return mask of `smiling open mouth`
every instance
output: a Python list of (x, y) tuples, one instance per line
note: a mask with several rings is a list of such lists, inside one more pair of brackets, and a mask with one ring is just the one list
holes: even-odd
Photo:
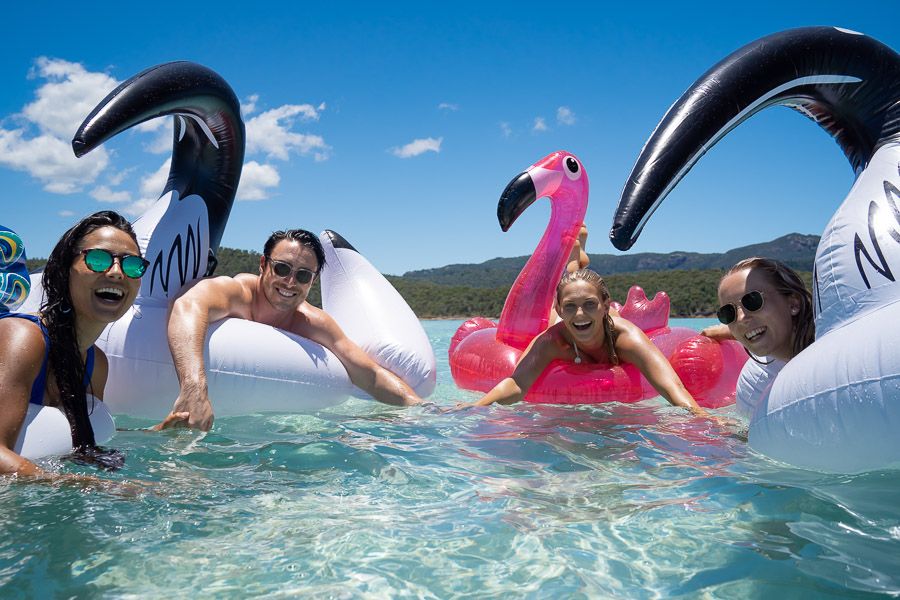
[(759, 338), (763, 334), (765, 333), (766, 329), (765, 327), (759, 327), (748, 331), (745, 335), (745, 339), (752, 342)]
[(592, 322), (588, 322), (584, 323), (572, 323), (572, 327), (577, 330), (582, 331), (589, 329), (592, 324)]
[(277, 288), (276, 289), (277, 293), (281, 296), (287, 298), (292, 298), (296, 296), (298, 292), (291, 292)]
[(97, 297), (105, 301), (117, 301), (125, 297), (125, 293), (122, 289), (106, 287), (98, 289), (94, 292)]

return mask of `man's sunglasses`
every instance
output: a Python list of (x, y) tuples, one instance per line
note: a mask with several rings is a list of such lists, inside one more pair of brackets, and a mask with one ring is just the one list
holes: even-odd
[(267, 261), (272, 265), (272, 268), (276, 276), (283, 278), (288, 277), (293, 274), (296, 280), (300, 284), (305, 284), (310, 282), (316, 274), (308, 269), (301, 267), (294, 272), (290, 264), (272, 259), (267, 257)]
[(118, 259), (123, 273), (127, 278), (137, 279), (143, 276), (150, 262), (140, 256), (129, 254), (121, 254), (113, 253), (105, 249), (95, 248), (82, 250), (81, 253), (84, 257), (84, 261), (89, 270), (96, 273), (104, 273), (111, 269), (116, 259)]
[[(745, 311), (750, 312), (754, 312), (760, 310), (763, 306), (763, 296), (761, 292), (757, 291), (751, 291), (746, 294), (740, 299), (740, 303)], [(733, 323), (737, 317), (737, 307), (733, 302), (720, 307), (716, 313), (719, 321), (726, 325)]]

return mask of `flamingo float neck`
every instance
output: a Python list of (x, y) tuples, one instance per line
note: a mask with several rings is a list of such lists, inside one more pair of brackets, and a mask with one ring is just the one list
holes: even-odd
[[(544, 167), (549, 160), (545, 159), (528, 170), (537, 187), (536, 197), (549, 196), (551, 203), (551, 216), (547, 227), (537, 247), (516, 279), (508, 295), (501, 314), (496, 337), (501, 342), (515, 348), (523, 349), (548, 326), (550, 310), (554, 300), (557, 286), (578, 235), (586, 213), (588, 189), (587, 175), (582, 170), (577, 181), (571, 181), (559, 168), (549, 169)], [(555, 164), (566, 162), (557, 158)]]

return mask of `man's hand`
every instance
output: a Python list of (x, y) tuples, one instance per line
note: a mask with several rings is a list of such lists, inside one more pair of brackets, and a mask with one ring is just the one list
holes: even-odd
[(188, 427), (188, 424), (190, 416), (190, 412), (173, 412), (175, 411), (169, 413), (163, 421), (150, 428), (153, 431), (159, 431), (171, 428)]
[(214, 414), (207, 393), (188, 394), (183, 391), (176, 400), (173, 409), (163, 421), (151, 428), (155, 431), (177, 427), (184, 427), (206, 431), (211, 429), (214, 419)]

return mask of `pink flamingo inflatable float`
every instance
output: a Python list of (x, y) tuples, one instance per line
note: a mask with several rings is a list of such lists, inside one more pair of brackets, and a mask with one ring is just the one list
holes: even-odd
[[(498, 204), (498, 219), (504, 232), (537, 199), (548, 196), (552, 205), (550, 221), (536, 249), (515, 281), (507, 297), (498, 323), (482, 317), (470, 319), (461, 325), (450, 342), (449, 359), (452, 375), (459, 388), (486, 392), (512, 373), (521, 354), (534, 337), (547, 328), (557, 285), (575, 242), (586, 212), (589, 188), (588, 177), (580, 161), (568, 152), (557, 151), (540, 160), (516, 177), (505, 189)], [(638, 325), (664, 354), (700, 406), (714, 408), (733, 403), (736, 380), (747, 357), (738, 343), (713, 341), (687, 328), (668, 328), (669, 297), (662, 291), (649, 301), (640, 287), (631, 287), (624, 306), (615, 305), (623, 317)], [(566, 404), (617, 402), (635, 402), (659, 395), (633, 364), (597, 365), (555, 361), (544, 372), (524, 398), (528, 402)]]

